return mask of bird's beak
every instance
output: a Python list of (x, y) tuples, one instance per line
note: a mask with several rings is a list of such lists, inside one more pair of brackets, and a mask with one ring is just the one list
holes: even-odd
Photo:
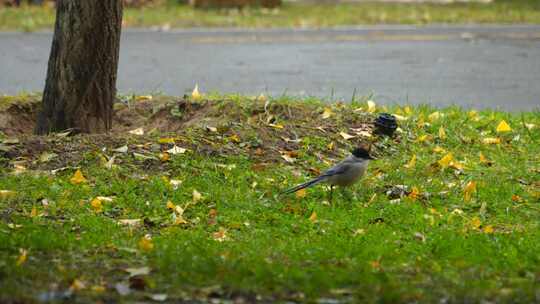
[(376, 158), (375, 158), (370, 155), (368, 155), (368, 159), (371, 160), (376, 160)]

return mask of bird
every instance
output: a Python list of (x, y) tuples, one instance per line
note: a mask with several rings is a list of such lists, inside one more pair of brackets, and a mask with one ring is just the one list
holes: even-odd
[(350, 186), (359, 180), (366, 172), (369, 161), (375, 159), (369, 153), (369, 151), (362, 147), (358, 147), (353, 150), (349, 156), (317, 177), (309, 181), (283, 191), (282, 194), (290, 194), (322, 182), (329, 184), (331, 188), (331, 196), (334, 186), (340, 186), (345, 187)]

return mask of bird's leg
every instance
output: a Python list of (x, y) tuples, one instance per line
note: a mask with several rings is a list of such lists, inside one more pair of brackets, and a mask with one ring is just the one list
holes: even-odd
[(352, 200), (352, 198), (349, 192), (348, 190), (347, 192), (347, 188), (346, 190), (344, 186), (341, 193), (342, 193), (342, 197), (343, 195), (350, 203)]

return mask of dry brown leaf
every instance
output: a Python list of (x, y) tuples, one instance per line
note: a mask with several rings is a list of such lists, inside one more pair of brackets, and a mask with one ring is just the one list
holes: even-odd
[(225, 228), (221, 227), (220, 227), (218, 231), (213, 233), (212, 236), (213, 239), (219, 242), (221, 242), (225, 241), (229, 239), (227, 235), (227, 231)]
[(409, 198), (413, 200), (415, 200), (419, 197), (420, 193), (419, 189), (418, 188), (414, 186), (415, 187), (412, 187), (411, 191), (408, 195)]

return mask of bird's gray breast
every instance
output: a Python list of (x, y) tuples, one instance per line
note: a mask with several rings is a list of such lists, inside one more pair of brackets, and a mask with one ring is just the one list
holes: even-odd
[(364, 161), (360, 162), (356, 162), (347, 164), (345, 169), (341, 174), (337, 174), (332, 176), (328, 178), (327, 182), (332, 185), (344, 186), (348, 186), (356, 182), (362, 177), (366, 170), (368, 161)]

